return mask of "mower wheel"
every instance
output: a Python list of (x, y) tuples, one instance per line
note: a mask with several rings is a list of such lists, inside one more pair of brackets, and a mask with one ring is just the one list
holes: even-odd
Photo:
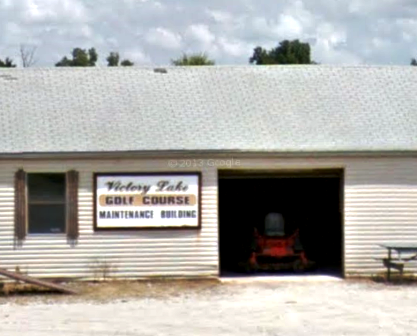
[(299, 259), (295, 260), (293, 264), (293, 268), (294, 272), (303, 272), (305, 269), (306, 268), (303, 262)]

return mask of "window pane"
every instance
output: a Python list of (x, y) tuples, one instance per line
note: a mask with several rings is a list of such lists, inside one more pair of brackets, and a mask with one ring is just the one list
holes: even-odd
[(65, 205), (58, 204), (49, 205), (33, 204), (29, 206), (29, 233), (65, 233), (65, 219), (66, 215), (65, 210)]
[(60, 201), (65, 202), (66, 187), (65, 174), (28, 174), (28, 189), (29, 203), (32, 201), (54, 201), (52, 202)]

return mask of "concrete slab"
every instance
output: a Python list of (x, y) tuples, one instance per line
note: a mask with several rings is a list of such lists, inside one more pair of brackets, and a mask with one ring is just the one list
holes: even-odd
[(300, 275), (302, 276), (294, 275), (290, 275), (286, 276), (231, 276), (221, 277), (220, 281), (224, 283), (231, 283), (229, 282), (238, 283), (245, 283), (268, 282), (334, 282), (343, 281), (343, 279), (339, 277), (324, 275)]

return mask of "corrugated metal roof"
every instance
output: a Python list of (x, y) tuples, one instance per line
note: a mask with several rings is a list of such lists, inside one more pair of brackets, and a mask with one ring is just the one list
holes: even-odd
[(175, 150), (198, 151), (266, 151), (270, 152), (363, 151), (417, 151), (417, 67), (367, 66), (311, 66), (168, 67), (166, 72), (156, 72), (151, 68), (134, 67), (118, 68), (72, 68), (0, 69), (0, 153), (41, 153)]

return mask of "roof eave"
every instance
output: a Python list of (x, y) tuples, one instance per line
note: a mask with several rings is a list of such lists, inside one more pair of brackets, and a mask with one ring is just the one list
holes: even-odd
[(237, 158), (242, 157), (249, 157), (253, 158), (260, 157), (272, 157), (276, 158), (283, 157), (288, 158), (295, 157), (299, 158), (306, 157), (417, 157), (417, 150), (350, 150), (328, 151), (270, 151), (248, 150), (239, 150), (152, 150), (132, 151), (78, 152), (30, 152), (8, 153), (0, 153), (0, 159), (7, 160), (36, 159), (40, 160), (53, 159), (123, 159), (140, 158), (157, 159), (175, 157), (193, 157), (200, 156), (201, 158), (218, 157), (233, 157)]

